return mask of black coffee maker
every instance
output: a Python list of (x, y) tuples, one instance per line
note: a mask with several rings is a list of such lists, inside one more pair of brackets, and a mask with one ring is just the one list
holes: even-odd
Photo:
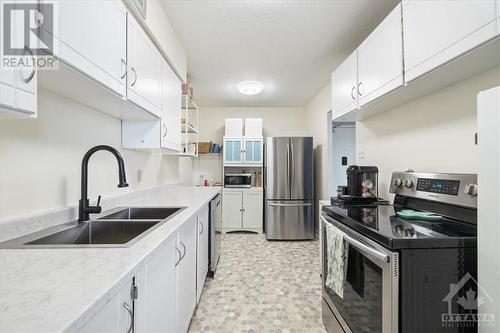
[(337, 193), (337, 199), (340, 200), (352, 202), (371, 202), (378, 201), (378, 168), (374, 166), (362, 166), (352, 165), (347, 168), (346, 174), (347, 176), (347, 186), (338, 186)]

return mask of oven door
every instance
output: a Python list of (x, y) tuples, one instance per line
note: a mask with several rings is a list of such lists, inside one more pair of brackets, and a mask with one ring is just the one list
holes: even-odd
[[(398, 290), (399, 286), (398, 269), (398, 253), (390, 251), (369, 239), (346, 227), (323, 212), (321, 219), (323, 223), (328, 223), (341, 230), (346, 234), (343, 240), (349, 244), (348, 250), (347, 267), (344, 285), (344, 293), (343, 298), (325, 285), (328, 264), (326, 256), (327, 251), (326, 228), (322, 227), (322, 254), (323, 297), (329, 307), (323, 307), (323, 312), (329, 308), (345, 332), (398, 332)], [(323, 314), (324, 319), (328, 317)]]

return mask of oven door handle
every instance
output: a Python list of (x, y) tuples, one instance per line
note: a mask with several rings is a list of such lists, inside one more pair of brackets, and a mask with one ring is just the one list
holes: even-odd
[[(390, 256), (381, 252), (380, 252), (373, 248), (351, 237), (346, 234), (344, 234), (344, 241), (346, 241), (351, 245), (359, 250), (372, 256), (386, 263), (390, 263)], [(326, 220), (323, 216), (321, 216), (321, 220), (325, 223), (331, 223)]]
[(345, 235), (344, 236), (344, 240), (348, 242), (350, 244), (363, 252), (367, 253), (380, 260), (387, 263), (391, 261), (389, 256), (370, 247), (356, 240), (349, 236)]

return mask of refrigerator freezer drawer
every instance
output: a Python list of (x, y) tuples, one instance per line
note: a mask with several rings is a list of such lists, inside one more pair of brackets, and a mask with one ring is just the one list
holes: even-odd
[(269, 240), (298, 240), (313, 239), (314, 235), (314, 222), (313, 215), (314, 207), (312, 199), (311, 201), (266, 201), (266, 238)]

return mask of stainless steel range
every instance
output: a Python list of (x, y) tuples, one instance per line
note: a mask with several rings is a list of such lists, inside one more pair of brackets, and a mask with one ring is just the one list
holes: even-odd
[[(456, 284), (466, 278), (471, 285), (477, 277), (477, 195), (477, 176), (469, 174), (445, 174), (402, 172), (394, 172), (392, 178), (390, 192), (395, 194), (393, 205), (386, 202), (364, 203), (349, 203), (332, 199), (332, 206), (324, 206), (321, 218), (324, 225), (322, 229), (323, 321), (328, 332), (456, 332), (477, 331), (475, 322), (466, 327), (450, 320), (449, 314), (470, 313), (471, 309), (467, 310), (456, 300), (465, 295), (466, 290), (478, 288), (468, 284), (450, 296), (450, 284)], [(342, 298), (325, 284), (328, 269), (326, 227), (344, 232), (343, 241), (346, 245), (345, 264)]]

